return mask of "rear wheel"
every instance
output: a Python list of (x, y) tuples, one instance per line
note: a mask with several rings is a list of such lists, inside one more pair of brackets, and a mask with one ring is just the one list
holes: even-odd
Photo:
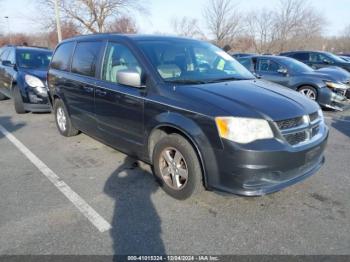
[(171, 134), (161, 139), (155, 146), (153, 157), (153, 166), (155, 174), (159, 181), (163, 190), (176, 199), (183, 200), (195, 195), (204, 190), (202, 179), (202, 173), (200, 163), (196, 152), (191, 144), (183, 137), (177, 134)]
[(55, 115), (56, 125), (61, 135), (67, 137), (75, 136), (80, 133), (79, 132), (72, 124), (71, 120), (69, 116), (66, 108), (64, 104), (61, 100), (57, 99), (54, 103), (54, 113)]
[(317, 99), (317, 93), (316, 89), (310, 86), (304, 86), (299, 89), (299, 92), (312, 100), (316, 101)]
[(27, 112), (24, 107), (22, 96), (18, 87), (16, 85), (13, 89), (13, 95), (14, 107), (17, 114), (23, 114)]

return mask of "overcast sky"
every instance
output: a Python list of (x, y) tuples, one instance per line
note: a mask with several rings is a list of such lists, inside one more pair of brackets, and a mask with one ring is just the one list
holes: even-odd
[[(203, 23), (201, 19), (203, 7), (208, 0), (149, 0), (150, 15), (144, 16), (141, 15), (137, 17), (139, 27), (142, 33), (152, 33), (157, 32), (161, 33), (172, 34), (173, 32), (170, 22), (172, 18), (178, 17), (187, 16), (199, 19)], [(11, 31), (16, 32), (33, 32), (39, 29), (35, 20), (40, 19), (40, 14), (36, 12), (34, 0), (2, 0), (0, 8), (2, 16), (0, 18), (0, 31), (7, 32), (7, 24), (3, 16), (9, 16)], [(323, 13), (327, 20), (327, 27), (325, 31), (325, 35), (337, 35), (341, 33), (345, 26), (350, 23), (350, 0), (309, 0), (310, 4)], [(264, 1), (260, 0), (232, 0), (243, 13), (247, 11), (265, 8), (273, 9), (277, 4), (279, 0), (268, 0)]]

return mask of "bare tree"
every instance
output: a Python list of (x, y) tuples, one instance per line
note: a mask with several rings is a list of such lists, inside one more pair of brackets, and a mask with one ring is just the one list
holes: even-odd
[(110, 26), (108, 30), (109, 32), (120, 33), (131, 34), (135, 34), (139, 31), (138, 30), (136, 23), (131, 17), (123, 16), (124, 17), (117, 18)]
[(273, 47), (277, 38), (276, 27), (276, 22), (275, 13), (270, 10), (264, 9), (260, 11), (255, 11), (248, 14), (246, 20), (246, 30), (247, 34), (251, 37), (256, 52), (261, 53), (269, 53), (273, 52)]
[(209, 1), (203, 12), (204, 18), (208, 28), (209, 32), (214, 36), (214, 40), (219, 46), (223, 46), (232, 42), (232, 40), (242, 31), (241, 24), (241, 16), (238, 12), (236, 7), (231, 0), (209, 0)]
[(205, 36), (201, 29), (200, 30), (199, 22), (197, 19), (184, 16), (185, 17), (179, 18), (174, 18), (171, 22), (171, 24), (174, 30), (177, 35), (186, 37), (195, 38), (205, 39)]
[(348, 26), (347, 25), (343, 31), (343, 36), (347, 38), (350, 38), (350, 23)]
[(276, 11), (276, 25), (275, 29), (277, 33), (278, 39), (278, 46), (277, 51), (281, 52), (287, 49), (288, 47), (287, 43), (294, 38), (300, 38), (314, 36), (321, 34), (323, 27), (325, 23), (325, 19), (318, 13), (314, 9), (309, 6), (307, 1), (303, 0), (280, 0), (280, 4), (278, 9)]
[[(80, 32), (76, 25), (70, 21), (64, 21), (62, 24), (61, 22), (62, 39), (66, 39), (80, 34)], [(54, 47), (57, 45), (58, 41), (58, 36), (56, 30), (56, 28), (53, 28), (52, 31), (49, 32), (48, 37), (48, 46), (50, 47)]]
[[(59, 4), (63, 16), (63, 20), (73, 21), (83, 32), (94, 33), (100, 33), (108, 31), (111, 23), (112, 23), (118, 18), (136, 11), (144, 14), (148, 13), (144, 0), (61, 0)], [(41, 0), (40, 5), (46, 9), (53, 10), (53, 0)]]

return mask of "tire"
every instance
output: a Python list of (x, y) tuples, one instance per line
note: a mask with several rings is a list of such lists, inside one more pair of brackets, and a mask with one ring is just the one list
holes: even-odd
[[(172, 134), (162, 138), (155, 146), (153, 153), (153, 167), (155, 175), (161, 186), (164, 191), (171, 196), (179, 200), (184, 200), (190, 197), (198, 194), (204, 190), (202, 179), (202, 172), (199, 160), (195, 150), (191, 144), (183, 137), (177, 134)], [(184, 173), (184, 177), (180, 175)]]
[(79, 134), (79, 130), (78, 130), (73, 126), (67, 110), (62, 100), (58, 99), (54, 101), (54, 112), (56, 125), (58, 130), (62, 136), (69, 137), (75, 136)]
[(22, 96), (18, 87), (16, 85), (13, 89), (13, 95), (14, 107), (17, 114), (23, 114), (27, 113), (27, 112), (24, 107)]
[(310, 86), (303, 86), (297, 91), (302, 94), (314, 101), (317, 101), (318, 95), (317, 91), (314, 87)]
[(8, 99), (7, 98), (7, 97), (1, 93), (0, 94), (0, 101)]

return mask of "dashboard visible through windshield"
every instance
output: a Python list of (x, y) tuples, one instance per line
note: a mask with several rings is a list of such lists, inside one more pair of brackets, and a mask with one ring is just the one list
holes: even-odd
[(43, 70), (47, 70), (48, 67), (52, 56), (52, 54), (50, 51), (24, 50), (18, 50), (17, 53), (17, 61), (18, 65), (20, 68), (31, 69)]
[(188, 83), (201, 83), (253, 79), (255, 78), (250, 72), (227, 53), (213, 45), (208, 43), (186, 40), (181, 41), (140, 41), (139, 44), (141, 48), (159, 74), (165, 82)]

